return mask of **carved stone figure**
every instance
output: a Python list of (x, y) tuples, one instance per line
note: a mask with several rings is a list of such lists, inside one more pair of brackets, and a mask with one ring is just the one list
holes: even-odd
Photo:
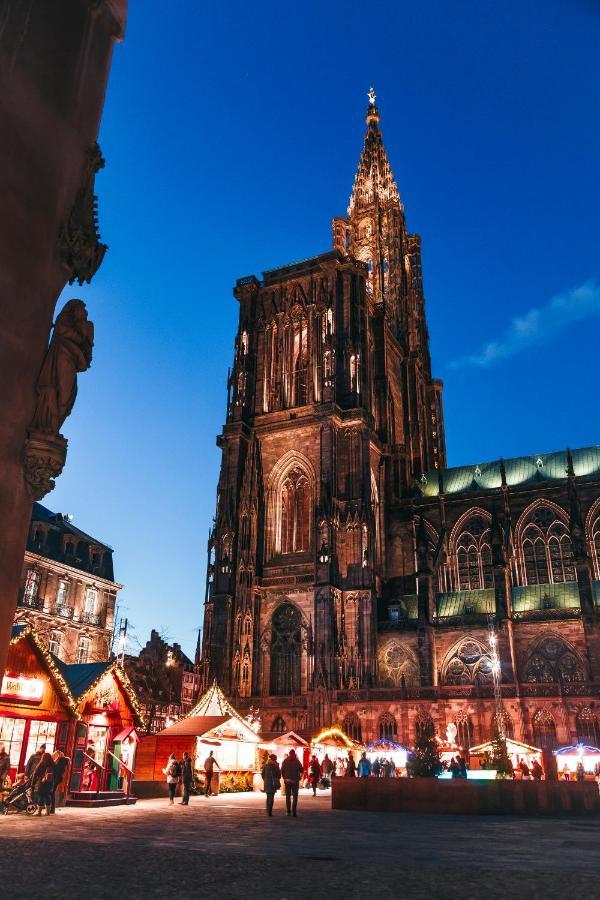
[(101, 243), (98, 228), (97, 199), (95, 192), (95, 174), (106, 165), (99, 147), (96, 143), (88, 152), (88, 157), (82, 186), (77, 194), (68, 219), (61, 231), (59, 239), (59, 249), (62, 261), (70, 275), (69, 284), (77, 280), (79, 284), (90, 282), (103, 261), (107, 246)]
[(80, 300), (69, 300), (56, 320), (52, 337), (38, 380), (37, 387), (38, 399), (30, 430), (45, 433), (57, 434), (64, 421), (71, 412), (76, 398), (77, 390), (77, 373), (87, 370), (91, 366), (94, 331), (93, 324), (88, 319), (86, 305)]

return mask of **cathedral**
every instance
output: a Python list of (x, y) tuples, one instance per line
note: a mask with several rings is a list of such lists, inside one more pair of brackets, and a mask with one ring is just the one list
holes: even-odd
[(600, 447), (573, 449), (447, 468), (441, 382), (432, 376), (423, 290), (420, 237), (407, 230), (404, 209), (382, 139), (379, 113), (372, 90), (366, 116), (367, 129), (346, 216), (333, 219), (333, 248), (327, 253), (237, 280), (234, 293), (239, 305), (239, 324), (228, 388), (226, 423), (217, 441), (222, 453), (215, 522), (210, 537), (200, 670), (205, 688), (215, 679), (240, 709), (259, 708), (263, 734), (293, 730), (307, 734), (337, 722), (352, 737), (365, 742), (386, 736), (410, 747), (423, 724), (431, 719), (439, 736), (451, 726), (462, 748), (490, 739), (500, 718), (504, 734), (545, 749), (581, 740), (600, 745)]

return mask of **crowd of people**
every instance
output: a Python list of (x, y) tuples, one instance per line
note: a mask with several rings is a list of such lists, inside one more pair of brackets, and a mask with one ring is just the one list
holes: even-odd
[(13, 790), (20, 787), (31, 791), (31, 800), (37, 807), (37, 815), (41, 816), (44, 810), (48, 816), (56, 813), (56, 795), (64, 780), (70, 764), (70, 758), (58, 749), (52, 753), (47, 752), (46, 744), (41, 744), (31, 755), (27, 761), (24, 772), (16, 774), (14, 784), (10, 779), (10, 757), (4, 745), (0, 745), (0, 788), (4, 790)]

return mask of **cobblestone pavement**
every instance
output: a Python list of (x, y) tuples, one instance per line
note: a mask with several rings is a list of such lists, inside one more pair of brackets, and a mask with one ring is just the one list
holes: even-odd
[(600, 896), (600, 820), (590, 819), (524, 819), (345, 812), (331, 810), (329, 794), (314, 797), (302, 792), (297, 819), (285, 817), (284, 800), (277, 798), (274, 818), (265, 816), (263, 795), (223, 795), (217, 798), (193, 797), (189, 807), (169, 806), (166, 800), (143, 801), (132, 807), (80, 810), (60, 809), (54, 818), (13, 815), (0, 818), (1, 898), (128, 898), (257, 897), (278, 899), (344, 896), (348, 898), (478, 898), (555, 898), (585, 892), (588, 897)]

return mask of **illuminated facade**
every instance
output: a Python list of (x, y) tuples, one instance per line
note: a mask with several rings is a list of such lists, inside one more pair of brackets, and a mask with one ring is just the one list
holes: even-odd
[(109, 660), (117, 594), (122, 585), (114, 581), (112, 549), (84, 532), (73, 524), (69, 516), (52, 512), (38, 503), (34, 502), (15, 616), (15, 624), (31, 624), (51, 652), (66, 664), (99, 662)]
[(237, 281), (234, 293), (241, 307), (225, 424), (218, 441), (222, 454), (215, 523), (210, 539), (201, 670), (205, 687), (215, 678), (238, 705), (260, 707), (263, 732), (313, 730), (338, 722), (351, 737), (368, 741), (383, 737), (411, 744), (421, 723), (431, 715), (439, 735), (452, 723), (463, 748), (491, 737), (495, 710), (488, 626), (491, 616), (497, 628), (506, 732), (521, 740), (547, 745), (578, 737), (598, 739), (597, 703), (600, 656), (596, 607), (600, 604), (600, 447), (446, 469), (441, 381), (432, 378), (423, 293), (419, 236), (407, 232), (403, 207), (382, 141), (377, 107), (371, 94), (367, 115), (367, 130), (346, 218), (334, 219), (332, 252)]

